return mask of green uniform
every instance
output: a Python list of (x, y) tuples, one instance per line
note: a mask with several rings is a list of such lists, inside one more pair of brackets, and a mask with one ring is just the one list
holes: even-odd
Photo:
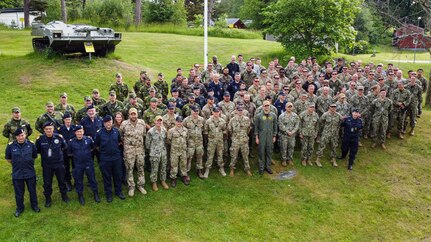
[(100, 97), (97, 99), (96, 100), (93, 96), (92, 99), (93, 106), (94, 105), (99, 107), (107, 103), (106, 99)]
[(258, 150), (259, 162), (259, 168), (261, 172), (266, 168), (270, 168), (272, 156), (273, 148), (273, 139), (277, 134), (277, 117), (275, 113), (271, 112), (267, 113), (263, 112), (257, 113), (256, 111), (256, 115), (254, 121), (254, 131), (255, 137), (259, 138)]
[(187, 148), (188, 132), (185, 127), (179, 127), (175, 126), (175, 127), (169, 130), (167, 136), (167, 140), (170, 145), (171, 149), (170, 154), (170, 162), (171, 166), (170, 177), (172, 179), (176, 179), (178, 172), (178, 167), (180, 167), (180, 173), (182, 177), (187, 176), (187, 172), (186, 168), (187, 162)]
[(280, 139), (281, 147), (281, 155), (282, 161), (293, 161), (293, 155), (295, 144), (295, 139), (298, 129), (299, 131), (300, 120), (299, 115), (293, 112), (289, 114), (286, 111), (279, 116), (278, 120), (278, 124), (279, 128), (278, 131), (278, 135)]
[(156, 115), (157, 116), (162, 116), (164, 115), (163, 110), (157, 108), (153, 110), (152, 108), (148, 108), (148, 109), (144, 111), (143, 118), (146, 124), (152, 127), (154, 126), (155, 122)]
[(128, 96), (129, 90), (127, 84), (123, 83), (122, 84), (112, 83), (109, 90), (110, 91), (114, 90), (116, 92), (116, 96), (119, 101), (123, 102)]
[(109, 102), (101, 106), (100, 110), (100, 114), (99, 116), (103, 117), (107, 115), (112, 115), (110, 116), (114, 117), (115, 113), (123, 111), (124, 107), (123, 103), (117, 100), (113, 103)]
[(249, 133), (251, 128), (251, 124), (250, 120), (247, 116), (243, 114), (243, 116), (235, 115), (229, 122), (228, 127), (228, 131), (231, 137), (232, 143), (230, 149), (231, 161), (230, 165), (229, 165), (231, 169), (236, 169), (236, 165), (238, 158), (238, 153), (241, 152), (242, 157), (244, 161), (244, 168), (246, 171), (250, 169), (249, 158), (248, 160), (249, 150)]
[[(420, 100), (422, 100), (422, 88), (420, 84), (416, 83), (415, 85), (409, 85), (411, 84), (406, 85), (406, 89), (410, 90), (411, 96), (411, 102), (407, 109), (407, 118), (409, 118), (410, 127), (413, 129), (414, 128), (416, 124), (416, 120), (418, 113), (418, 105)], [(407, 124), (406, 122), (404, 128), (406, 128)]]
[(143, 118), (144, 107), (140, 104), (139, 103), (135, 103), (135, 105), (132, 105), (130, 102), (126, 104), (123, 109), (122, 112), (125, 119), (128, 119), (129, 114), (129, 110), (132, 108), (138, 109), (137, 110), (138, 118), (141, 119)]
[(54, 110), (60, 112), (64, 114), (67, 112), (72, 115), (72, 120), (75, 120), (76, 112), (76, 111), (73, 105), (68, 104), (64, 106), (61, 104), (59, 104), (54, 107)]
[(169, 87), (167, 82), (163, 80), (157, 80), (154, 84), (154, 86), (162, 96), (164, 101), (165, 100), (166, 100), (169, 93)]
[(300, 119), (300, 135), (302, 135), (301, 141), (302, 145), (301, 154), (302, 160), (310, 160), (312, 156), (314, 148), (314, 144), (318, 131), (318, 125), (319, 117), (317, 113), (315, 112), (309, 113), (307, 109), (299, 115)]
[(151, 165), (151, 169), (150, 180), (152, 183), (157, 182), (157, 178), (159, 174), (161, 182), (166, 180), (167, 153), (166, 141), (167, 137), (167, 131), (165, 127), (163, 127), (159, 130), (155, 127), (153, 127), (148, 131), (145, 142), (145, 145), (150, 152), (149, 153)]
[(198, 116), (195, 119), (192, 115), (183, 120), (183, 126), (188, 129), (187, 152), (187, 172), (189, 172), (191, 167), (191, 161), (196, 154), (196, 167), (198, 170), (203, 169), (203, 163), (202, 165), (203, 159), (204, 150), (203, 143), (203, 132), (205, 121), (204, 117)]
[(379, 98), (373, 100), (371, 104), (372, 121), (373, 125), (373, 130), (375, 133), (375, 138), (374, 136), (375, 144), (378, 140), (381, 143), (385, 143), (386, 135), (386, 133), (388, 125), (389, 114), (391, 113), (392, 109), (392, 101), (388, 98), (386, 97), (382, 100)]
[[(396, 120), (397, 122), (398, 120), (398, 124), (397, 128), (398, 132), (400, 132), (404, 131), (404, 124), (406, 116), (407, 107), (410, 105), (411, 99), (411, 95), (409, 90), (405, 89), (404, 88), (402, 92), (400, 89), (396, 89), (393, 93), (392, 98), (393, 106), (392, 111), (390, 114), (388, 128), (387, 132), (388, 131), (390, 134), (391, 129), (394, 125)], [(402, 106), (399, 106), (398, 103), (402, 103)]]
[(330, 158), (336, 158), (336, 149), (338, 145), (339, 133), (342, 117), (338, 112), (332, 113), (330, 111), (326, 111), (319, 119), (319, 124), (321, 127), (322, 132), (320, 138), (319, 146), (317, 152), (317, 157), (323, 157), (323, 152), (327, 144), (329, 143), (331, 147), (331, 151)]
[(218, 159), (217, 163), (220, 169), (224, 166), (223, 155), (224, 144), (223, 139), (227, 132), (227, 127), (226, 122), (222, 117), (216, 118), (212, 116), (205, 122), (203, 135), (207, 135), (208, 139), (207, 155), (207, 159), (205, 167), (209, 169), (211, 168), (213, 162), (214, 154), (217, 153), (217, 159)]
[(15, 137), (14, 133), (18, 128), (22, 128), (25, 132), (27, 137), (31, 135), (33, 131), (30, 124), (25, 120), (23, 119), (17, 120), (11, 119), (9, 122), (4, 125), (3, 134), (4, 137), (8, 138), (8, 141), (9, 143), (15, 141), (16, 135)]
[(47, 121), (53, 122), (55, 129), (58, 129), (63, 123), (62, 119), (63, 113), (56, 111), (55, 111), (51, 114), (46, 113), (38, 117), (35, 123), (35, 127), (37, 131), (39, 131), (42, 135), (44, 132), (43, 127), (44, 123), (49, 122)]

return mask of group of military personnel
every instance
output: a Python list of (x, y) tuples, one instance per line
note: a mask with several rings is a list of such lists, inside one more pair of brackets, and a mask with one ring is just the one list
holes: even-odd
[[(5, 126), (3, 134), (10, 142), (6, 150), (6, 159), (12, 163), (12, 174), (17, 206), (15, 216), (19, 216), (24, 209), (23, 198), (25, 182), (28, 186), (33, 210), (38, 212), (35, 180), (34, 159), (41, 153), (45, 201), (45, 207), (51, 207), (52, 179), (56, 175), (63, 201), (69, 202), (67, 192), (72, 190), (72, 176), (80, 204), (85, 205), (83, 178), (86, 173), (96, 202), (100, 202), (93, 161), (97, 159), (103, 179), (105, 195), (108, 202), (112, 202), (112, 184), (115, 194), (121, 199), (125, 199), (122, 190), (122, 183), (128, 186), (128, 195), (133, 198), (136, 187), (142, 194), (148, 193), (145, 189), (145, 163), (149, 164), (151, 186), (153, 191), (158, 191), (158, 179), (163, 189), (170, 189), (166, 179), (169, 174), (172, 187), (176, 187), (178, 178), (187, 186), (190, 182), (190, 172), (194, 160), (197, 176), (202, 179), (208, 178), (215, 158), (220, 175), (226, 176), (225, 167), (229, 161), (229, 175), (233, 178), (241, 153), (245, 174), (252, 176), (249, 159), (253, 154), (253, 148), (257, 145), (259, 165), (258, 174), (273, 173), (271, 166), (275, 164), (272, 158), (274, 147), (281, 152), (281, 166), (293, 165), (293, 152), (297, 143), (301, 144), (301, 165), (313, 166), (312, 158), (316, 141), (318, 145), (314, 164), (322, 168), (321, 158), (329, 144), (332, 167), (337, 167), (337, 149), (340, 138), (342, 142), (340, 159), (344, 159), (350, 151), (348, 169), (352, 168), (361, 138), (373, 138), (372, 148), (378, 144), (385, 150), (386, 138), (390, 138), (396, 125), (399, 138), (403, 139), (408, 123), (410, 127), (409, 134), (414, 136), (414, 129), (421, 110), (422, 93), (427, 87), (427, 81), (423, 76), (423, 70), (409, 71), (406, 79), (401, 71), (389, 63), (386, 70), (382, 64), (375, 66), (371, 63), (364, 65), (359, 61), (348, 63), (341, 58), (333, 62), (326, 62), (321, 67), (312, 56), (298, 64), (292, 56), (286, 67), (282, 67), (277, 58), (270, 62), (268, 68), (261, 65), (259, 57), (245, 61), (241, 55), (231, 57), (230, 63), (223, 67), (215, 56), (203, 71), (197, 63), (190, 69), (187, 76), (180, 67), (169, 86), (162, 73), (157, 74), (157, 80), (153, 82), (146, 71), (142, 71), (133, 88), (129, 88), (119, 72), (115, 76), (115, 82), (110, 86), (108, 101), (101, 97), (98, 89), (93, 89), (91, 96), (84, 96), (84, 106), (78, 110), (68, 102), (68, 93), (61, 93), (58, 106), (50, 101), (45, 104), (46, 112), (37, 118), (34, 128), (41, 133), (34, 145), (28, 138), (33, 132), (30, 124), (22, 118), (19, 107), (12, 108), (12, 118)], [(134, 174), (135, 169), (137, 178), (136, 184)]]

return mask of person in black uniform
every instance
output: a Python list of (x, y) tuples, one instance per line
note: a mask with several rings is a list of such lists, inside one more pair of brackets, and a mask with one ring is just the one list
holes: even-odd
[(121, 173), (122, 169), (121, 165), (122, 161), (120, 146), (121, 142), (121, 136), (119, 130), (113, 126), (112, 116), (106, 115), (103, 120), (104, 127), (97, 132), (95, 138), (95, 144), (96, 148), (100, 153), (100, 160), (99, 164), (101, 172), (103, 177), (104, 189), (106, 197), (108, 203), (112, 202), (112, 179), (113, 181), (115, 190), (115, 194), (121, 199), (123, 200), (126, 198), (122, 192)]
[(36, 140), (36, 144), (37, 152), (41, 154), (42, 167), (43, 175), (43, 180), (44, 194), (46, 199), (45, 202), (45, 207), (51, 207), (52, 183), (54, 175), (56, 176), (61, 195), (63, 201), (67, 203), (69, 202), (69, 198), (67, 194), (67, 188), (65, 178), (65, 170), (63, 156), (63, 151), (68, 147), (64, 139), (60, 134), (54, 133), (54, 123), (47, 121), (49, 122), (44, 123), (43, 128), (44, 133)]
[(75, 182), (75, 187), (78, 194), (78, 199), (81, 205), (85, 205), (85, 200), (83, 195), (84, 185), (83, 183), (84, 179), (84, 173), (85, 173), (89, 182), (94, 195), (94, 199), (98, 204), (100, 201), (97, 184), (95, 177), (94, 165), (92, 156), (92, 152), (94, 148), (94, 143), (91, 137), (87, 136), (84, 136), (84, 130), (81, 125), (77, 125), (74, 129), (76, 136), (68, 142), (68, 153), (73, 157), (73, 161), (75, 165), (73, 169), (73, 175)]
[(5, 157), (8, 162), (12, 164), (12, 178), (15, 194), (16, 206), (15, 217), (19, 217), (24, 210), (24, 201), (25, 183), (30, 195), (30, 201), (32, 209), (36, 212), (40, 212), (38, 204), (36, 189), (36, 175), (34, 165), (34, 161), (37, 156), (37, 150), (35, 145), (30, 141), (26, 139), (26, 134), (24, 128), (17, 128), (13, 135), (16, 136), (16, 140), (8, 144), (5, 153)]
[[(58, 131), (59, 134), (61, 134), (66, 142), (67, 143), (76, 136), (74, 130), (75, 126), (72, 122), (72, 118), (71, 113), (67, 112), (62, 116), (63, 121), (63, 125), (61, 125)], [(68, 192), (72, 191), (72, 186), (71, 179), (72, 181), (71, 171), (71, 167), (73, 170), (74, 166), (73, 161), (71, 156), (68, 154), (67, 150), (65, 150), (63, 155), (65, 170), (65, 177), (67, 189)]]
[(360, 116), (359, 109), (354, 108), (351, 115), (344, 119), (341, 125), (344, 129), (343, 139), (341, 148), (342, 152), (340, 159), (344, 159), (349, 152), (349, 157), (348, 170), (352, 170), (356, 154), (358, 150), (359, 138), (360, 132), (363, 127), (362, 119), (361, 121)]

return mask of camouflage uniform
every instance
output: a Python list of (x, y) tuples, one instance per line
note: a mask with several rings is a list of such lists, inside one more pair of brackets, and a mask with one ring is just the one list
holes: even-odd
[(122, 112), (123, 108), (124, 110), (124, 104), (119, 101), (115, 101), (115, 103), (111, 104), (113, 103), (109, 102), (101, 106), (100, 110), (100, 114), (99, 116), (103, 117), (107, 115), (109, 115), (113, 116), (118, 112)]
[[(157, 182), (158, 172), (161, 181), (166, 181), (167, 152), (166, 143), (167, 134), (167, 130), (162, 126), (160, 131), (157, 130), (157, 127), (153, 127), (148, 131), (147, 136), (145, 141), (145, 145), (150, 152), (149, 153), (151, 165), (151, 169), (150, 180), (153, 183)], [(159, 168), (160, 165), (160, 170)]]
[(327, 96), (322, 95), (317, 98), (316, 105), (316, 111), (319, 115), (320, 116), (324, 113), (329, 110), (329, 105), (333, 103), (333, 101), (332, 97), (328, 94)]
[(167, 82), (163, 80), (157, 80), (154, 84), (154, 86), (162, 96), (164, 101), (165, 100), (166, 100), (169, 93), (169, 87)]
[(176, 119), (177, 115), (175, 113), (172, 115), (171, 115), (168, 113), (167, 113), (162, 117), (163, 119), (163, 124), (166, 129), (169, 130), (174, 127), (176, 123)]
[(295, 101), (294, 106), (294, 112), (298, 114), (298, 115), (302, 113), (302, 112), (306, 110), (309, 104), (307, 100), (302, 101), (301, 99), (297, 99), (299, 100)]
[(135, 185), (133, 173), (135, 165), (137, 168), (137, 172), (138, 180), (137, 185), (143, 188), (145, 183), (144, 168), (145, 161), (144, 157), (145, 155), (144, 138), (146, 134), (146, 129), (145, 122), (141, 119), (137, 119), (136, 123), (132, 123), (129, 119), (121, 123), (120, 130), (123, 139), (124, 153), (124, 158), (127, 174), (127, 182), (130, 190), (135, 190)]
[(123, 83), (121, 84), (113, 83), (110, 87), (109, 91), (114, 90), (116, 93), (117, 99), (122, 102), (128, 97), (129, 90), (127, 84)]
[(192, 111), (191, 106), (195, 106), (199, 108), (200, 110), (200, 106), (196, 103), (192, 103), (188, 102), (190, 103), (185, 104), (182, 109), (183, 118), (184, 117), (186, 117), (190, 116)]
[(206, 168), (210, 169), (213, 163), (214, 153), (217, 153), (218, 162), (217, 163), (220, 169), (224, 166), (223, 155), (223, 148), (224, 144), (223, 139), (227, 132), (226, 127), (227, 129), (226, 121), (220, 117), (217, 119), (212, 116), (205, 122), (203, 134), (208, 136), (207, 159), (205, 166)]
[(375, 138), (374, 136), (375, 144), (378, 140), (381, 143), (385, 143), (386, 135), (386, 133), (388, 125), (389, 114), (391, 113), (392, 109), (392, 101), (388, 98), (386, 97), (382, 100), (379, 98), (373, 100), (371, 104), (371, 107), (373, 131), (375, 132)]
[[(281, 155), (282, 161), (293, 161), (293, 152), (294, 152), (296, 132), (297, 132), (299, 128), (300, 120), (299, 115), (293, 112), (289, 114), (285, 112), (279, 116), (278, 120), (278, 124), (279, 128), (278, 131), (278, 135), (280, 139), (281, 147)], [(289, 136), (287, 132), (292, 132), (293, 134)]]
[[(42, 134), (44, 133), (43, 126), (43, 124), (47, 122), (47, 121), (51, 121), (51, 119), (55, 121), (54, 124), (55, 129), (58, 129), (63, 123), (62, 119), (63, 113), (56, 111), (55, 110), (52, 114), (46, 113), (38, 117), (35, 123), (35, 127), (37, 131), (38, 131)], [(51, 118), (50, 120), (47, 116), (50, 116)]]
[(214, 105), (212, 105), (206, 104), (202, 109), (201, 111), (202, 117), (206, 120), (210, 118), (212, 114), (212, 110), (214, 107)]
[(134, 105), (132, 105), (129, 101), (124, 107), (122, 113), (124, 117), (124, 119), (128, 119), (129, 113), (129, 111), (132, 107), (133, 108), (137, 109), (138, 118), (141, 119), (143, 118), (144, 107), (141, 104), (137, 103)]
[(150, 89), (154, 88), (152, 89), (156, 90), (155, 89), (151, 84), (149, 85), (148, 86), (145, 82), (145, 84), (143, 84), (140, 88), (138, 93), (136, 93), (138, 97), (142, 98), (143, 99), (149, 96)]
[(239, 151), (241, 151), (241, 154), (244, 161), (244, 168), (246, 171), (250, 169), (249, 158), (248, 160), (249, 150), (249, 138), (248, 133), (249, 135), (250, 127), (251, 123), (249, 118), (243, 114), (243, 116), (241, 117), (237, 115), (232, 118), (229, 122), (228, 127), (228, 131), (231, 136), (232, 142), (230, 149), (231, 158), (230, 169), (235, 169), (237, 161)]
[(61, 105), (63, 104), (59, 104), (54, 107), (54, 110), (60, 112), (64, 114), (67, 112), (71, 114), (73, 122), (75, 120), (76, 112), (75, 107), (69, 104), (68, 104), (65, 106)]
[(248, 88), (253, 84), (254, 79), (257, 75), (252, 69), (249, 73), (247, 70), (244, 70), (241, 74), (241, 80), (243, 80), (246, 85), (247, 89)]
[(216, 105), (222, 108), (221, 109), (222, 113), (228, 117), (230, 117), (230, 115), (235, 109), (235, 103), (231, 101), (227, 102), (223, 101), (220, 102)]
[[(419, 102), (422, 98), (422, 87), (417, 82), (413, 87), (409, 84), (406, 85), (406, 89), (410, 91), (411, 95), (411, 102), (407, 109), (407, 115), (406, 119), (409, 118), (409, 120), (410, 126), (412, 130), (415, 128), (417, 115), (418, 115), (418, 106)], [(407, 119), (405, 122), (404, 129), (406, 128), (407, 124)]]
[(317, 157), (322, 157), (326, 144), (330, 143), (331, 147), (331, 151), (330, 158), (336, 158), (336, 149), (338, 145), (339, 134), (340, 124), (341, 126), (342, 116), (338, 112), (332, 113), (329, 110), (320, 117), (319, 122), (322, 129), (319, 145), (317, 152)]
[(99, 97), (99, 99), (94, 99), (96, 98), (92, 97), (92, 101), (93, 105), (100, 107), (101, 106), (107, 103), (107, 101), (103, 98)]
[(302, 145), (301, 154), (302, 160), (310, 160), (312, 156), (314, 148), (314, 143), (317, 135), (318, 129), (318, 124), (319, 118), (318, 114), (314, 112), (310, 114), (307, 109), (299, 115), (300, 119), (300, 135), (302, 135), (301, 141)]
[(155, 117), (158, 116), (163, 116), (163, 110), (162, 110), (158, 108), (154, 109), (148, 108), (148, 109), (144, 111), (143, 118), (146, 124), (152, 127), (154, 126), (155, 122)]
[(180, 173), (182, 177), (187, 176), (187, 172), (186, 168), (187, 162), (187, 148), (188, 132), (185, 127), (180, 127), (175, 126), (175, 127), (169, 130), (167, 137), (168, 143), (171, 147), (170, 156), (170, 162), (171, 166), (170, 177), (172, 179), (176, 179), (178, 172), (178, 167), (180, 167)]
[(27, 138), (31, 135), (33, 131), (30, 124), (25, 120), (23, 119), (17, 120), (11, 119), (9, 122), (4, 125), (3, 134), (4, 137), (8, 138), (8, 141), (9, 143), (15, 141), (16, 135), (15, 137), (14, 133), (18, 128), (22, 128), (24, 130), (27, 137)]
[(187, 152), (187, 172), (189, 172), (191, 167), (191, 161), (196, 153), (196, 168), (199, 170), (203, 169), (203, 165), (202, 162), (204, 150), (203, 145), (203, 138), (202, 134), (205, 122), (204, 118), (199, 116), (195, 119), (192, 115), (183, 120), (183, 126), (188, 129)]
[(336, 107), (337, 111), (342, 117), (346, 117), (350, 115), (350, 112), (351, 106), (347, 101), (343, 102), (337, 101), (336, 103)]
[[(404, 88), (402, 92), (400, 89), (396, 89), (393, 93), (392, 98), (393, 106), (392, 111), (390, 114), (388, 128), (387, 133), (390, 133), (396, 121), (398, 120), (398, 124), (397, 128), (398, 132), (403, 132), (405, 128), (404, 129), (404, 124), (406, 116), (406, 113), (407, 109), (411, 102), (411, 95), (409, 90), (405, 89)], [(398, 103), (402, 103), (404, 107), (404, 108), (398, 106)]]

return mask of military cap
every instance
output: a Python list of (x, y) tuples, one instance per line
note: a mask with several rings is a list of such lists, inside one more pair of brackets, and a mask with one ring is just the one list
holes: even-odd
[(160, 120), (163, 121), (163, 120), (162, 116), (158, 115), (160, 116), (156, 116), (155, 119), (156, 121)]
[(230, 97), (230, 93), (228, 92), (224, 92), (223, 96), (226, 97)]
[(265, 100), (272, 100), (272, 97), (269, 95), (268, 94), (265, 98)]
[(238, 105), (244, 105), (244, 103), (240, 100), (239, 100), (235, 103)]
[(76, 131), (83, 129), (83, 126), (81, 125), (76, 125), (73, 130), (73, 131), (77, 132)]
[(92, 93), (99, 93), (99, 90), (98, 89), (94, 89), (93, 88)]
[(182, 122), (183, 121), (183, 117), (181, 116), (177, 116), (175, 120), (177, 121), (175, 122)]
[(84, 99), (84, 101), (88, 101), (92, 100), (90, 96), (85, 96)]
[(93, 109), (96, 107), (92, 105), (89, 106), (87, 106), (86, 110), (89, 111), (87, 110)]
[(150, 102), (157, 102), (157, 98), (154, 97), (150, 99)]
[(116, 92), (113, 90), (112, 89), (109, 93), (110, 96), (116, 96)]
[(158, 93), (154, 96), (159, 99), (160, 98), (162, 98), (162, 95), (159, 93)]
[(307, 97), (307, 94), (305, 93), (303, 93), (299, 96), (303, 97)]
[(52, 101), (48, 101), (46, 104), (47, 108), (49, 106), (54, 106), (53, 102)]
[(238, 105), (236, 109), (238, 110), (236, 111), (243, 111), (243, 107), (244, 106), (240, 105), (239, 106)]
[(345, 98), (346, 97), (344, 93), (342, 93), (338, 96), (341, 98)]
[(54, 126), (54, 124), (50, 121), (48, 121), (43, 124), (43, 128), (50, 126)]
[(266, 101), (263, 102), (263, 106), (271, 105), (270, 104), (270, 102), (266, 100)]
[(168, 102), (176, 102), (176, 98), (173, 98), (173, 97), (169, 99)]
[(208, 95), (207, 100), (214, 100), (214, 96), (212, 95)]
[(217, 59), (217, 56), (215, 55), (211, 58), (213, 59)]
[(214, 92), (213, 88), (209, 88), (208, 87), (207, 92)]
[(67, 93), (65, 92), (64, 92), (60, 94), (60, 97), (68, 97)]
[(379, 67), (383, 67), (383, 65), (384, 64), (380, 63), (376, 66), (378, 67), (381, 66)]
[(168, 105), (168, 109), (174, 109), (177, 107), (175, 105), (169, 104)]
[(405, 83), (401, 80), (400, 80), (396, 83), (399, 84), (403, 84)]
[(140, 70), (140, 76), (142, 74), (146, 74), (148, 72), (146, 70), (142, 70), (141, 72)]
[(357, 108), (353, 108), (352, 111), (352, 113), (355, 112), (359, 113), (359, 109)]
[(196, 105), (192, 105), (191, 108), (192, 111), (197, 112), (199, 111), (199, 109)]
[(171, 93), (178, 92), (178, 89), (177, 88), (173, 88), (171, 91)]
[(150, 87), (149, 90), (149, 92), (155, 92), (155, 88), (154, 87)]
[(291, 102), (287, 102), (286, 105), (288, 107), (293, 107), (293, 103)]
[(106, 122), (114, 120), (113, 119), (111, 115), (107, 115), (103, 118), (103, 122)]
[(129, 98), (135, 99), (137, 97), (135, 93), (130, 93), (129, 96)]
[(69, 112), (65, 112), (63, 116), (62, 117), (63, 120), (67, 118), (72, 118), (71, 114)]
[(128, 112), (129, 112), (129, 114), (135, 113), (136, 115), (138, 112), (136, 108), (130, 108)]
[(115, 77), (122, 77), (122, 74), (120, 73), (116, 73)]
[(332, 103), (331, 102), (330, 107), (336, 107), (336, 103)]
[(25, 133), (24, 129), (20, 127), (18, 129), (17, 128), (13, 134), (16, 136), (21, 135), (19, 134)]
[(356, 88), (359, 90), (364, 90), (364, 86), (361, 85)]
[(246, 91), (246, 88), (240, 88), (239, 91)]
[(194, 90), (198, 90), (201, 89), (197, 86), (194, 86), (193, 89)]
[(163, 73), (161, 72), (157, 74), (159, 75), (157, 76), (163, 76)]
[(310, 102), (308, 106), (311, 107), (315, 107), (315, 104), (312, 102)]
[(213, 112), (220, 112), (220, 108), (216, 106), (216, 107), (213, 108)]
[(279, 92), (279, 94), (277, 95), (282, 96), (286, 96), (286, 93), (284, 92)]
[(19, 107), (13, 107), (12, 109), (12, 113), (20, 113), (21, 111)]
[(188, 98), (191, 99), (195, 99), (195, 96), (192, 94), (190, 94)]

